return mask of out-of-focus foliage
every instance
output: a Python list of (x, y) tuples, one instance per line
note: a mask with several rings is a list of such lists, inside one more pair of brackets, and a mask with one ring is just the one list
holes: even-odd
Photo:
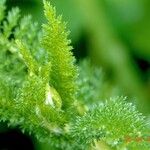
[(77, 94), (77, 99), (81, 101), (81, 103), (84, 99), (84, 103), (88, 105), (89, 107), (94, 104), (94, 103), (99, 101), (100, 99), (103, 100), (107, 98), (112, 97), (118, 95), (118, 96), (121, 95), (122, 92), (121, 91), (117, 85), (113, 85), (112, 87), (112, 83), (110, 83), (108, 79), (105, 75), (102, 69), (97, 66), (92, 65), (91, 61), (87, 59), (80, 61), (79, 63), (79, 69), (78, 67), (79, 73), (79, 77), (77, 81), (78, 87), (79, 87), (79, 91)]

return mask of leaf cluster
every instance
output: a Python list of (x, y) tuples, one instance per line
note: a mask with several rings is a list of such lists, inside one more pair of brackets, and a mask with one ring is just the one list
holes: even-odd
[(82, 62), (79, 66), (75, 65), (75, 59), (71, 50), (70, 41), (68, 38), (69, 33), (66, 29), (66, 23), (62, 21), (62, 17), (56, 15), (56, 9), (48, 2), (44, 0), (44, 13), (47, 20), (40, 31), (38, 24), (33, 22), (31, 16), (21, 17), (20, 12), (18, 8), (14, 8), (5, 15), (5, 0), (1, 0), (0, 3), (0, 84), (0, 121), (7, 122), (8, 125), (12, 127), (19, 127), (22, 131), (34, 135), (38, 140), (48, 144), (49, 149), (66, 149), (70, 150), (77, 149), (94, 149), (98, 144), (100, 149), (102, 145), (101, 142), (113, 149), (114, 148), (118, 149), (125, 148), (133, 149), (138, 148), (137, 145), (144, 149), (149, 146), (149, 143), (143, 141), (140, 145), (136, 144), (136, 142), (126, 143), (125, 139), (127, 136), (134, 137), (142, 137), (146, 135), (147, 129), (144, 117), (136, 109), (131, 103), (128, 103), (124, 97), (118, 97), (110, 98), (108, 101), (100, 103), (101, 95), (100, 97), (99, 92), (103, 87), (103, 80), (99, 85), (99, 77), (103, 74), (97, 67), (92, 75), (89, 61)]

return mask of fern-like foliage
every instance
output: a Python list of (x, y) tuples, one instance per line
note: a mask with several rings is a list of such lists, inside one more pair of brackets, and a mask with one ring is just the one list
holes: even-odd
[(126, 142), (126, 137), (137, 138), (144, 137), (147, 133), (145, 118), (136, 110), (134, 106), (129, 103), (122, 97), (113, 98), (101, 104), (99, 100), (103, 97), (99, 93), (103, 87), (103, 82), (99, 83), (99, 78), (101, 75), (101, 70), (90, 68), (90, 63), (87, 61), (82, 62), (78, 68), (75, 64), (75, 59), (71, 51), (70, 40), (68, 40), (68, 32), (66, 29), (66, 23), (63, 22), (61, 16), (57, 16), (55, 8), (48, 2), (44, 0), (44, 12), (47, 22), (43, 25), (41, 31), (37, 23), (33, 23), (31, 16), (21, 17), (20, 12), (18, 8), (14, 8), (6, 14), (5, 0), (1, 0), (0, 3), (0, 84), (0, 121), (6, 122), (9, 126), (18, 127), (24, 132), (34, 135), (40, 141), (47, 144), (47, 149), (62, 150), (66, 149), (67, 150), (105, 149), (103, 145), (112, 149), (138, 149), (138, 148), (147, 150), (150, 143), (142, 141), (139, 145), (134, 141), (130, 142)]
[[(1, 101), (1, 121), (6, 121), (7, 120), (10, 125), (17, 126), (19, 125), (22, 130), (30, 133), (34, 133), (40, 139), (45, 138), (49, 139), (51, 135), (55, 133), (57, 134), (61, 133), (61, 127), (65, 120), (65, 113), (61, 110), (62, 104), (62, 99), (56, 90), (50, 82), (51, 70), (51, 64), (50, 59), (46, 53), (46, 51), (40, 43), (42, 36), (41, 32), (39, 31), (36, 23), (32, 23), (30, 15), (19, 20), (19, 10), (20, 9), (16, 8), (9, 12), (6, 18), (2, 17), (2, 22), (0, 44), (2, 48), (1, 53), (1, 73), (2, 71), (0, 85), (1, 91), (0, 95)], [(45, 2), (45, 10), (48, 5), (50, 7), (49, 3)], [(4, 7), (4, 0), (2, 4), (1, 2), (1, 7)], [(3, 15), (5, 9), (1, 9)], [(18, 22), (19, 22), (19, 26), (16, 26)], [(42, 55), (45, 54), (45, 56)]]
[(103, 82), (103, 74), (101, 69), (96, 67), (93, 67), (90, 62), (89, 60), (82, 60), (79, 64), (78, 71), (79, 69), (79, 77), (77, 81), (78, 86), (80, 90), (79, 90), (77, 94), (78, 100), (88, 105), (89, 107), (100, 99), (101, 95), (100, 94), (103, 89), (102, 90)]
[[(135, 107), (130, 103), (127, 103), (125, 98), (123, 97), (115, 97), (117, 98), (112, 98), (104, 103), (97, 105), (99, 106), (94, 106), (93, 109), (88, 112), (82, 117), (78, 117), (76, 121), (73, 125), (72, 132), (77, 139), (78, 139), (79, 143), (83, 143), (90, 144), (96, 141), (100, 141), (105, 143), (111, 146), (112, 147), (116, 147), (117, 149), (126, 148), (135, 142), (136, 141), (133, 141), (129, 143), (126, 141), (130, 140), (127, 138), (132, 138), (132, 140), (135, 138), (144, 138), (147, 128), (143, 115), (137, 111)], [(134, 148), (141, 146), (138, 142)], [(144, 144), (142, 148), (146, 148)]]
[(76, 82), (77, 74), (77, 69), (74, 64), (75, 63), (75, 59), (71, 51), (72, 47), (70, 45), (71, 41), (67, 39), (67, 37), (69, 33), (66, 29), (66, 23), (62, 21), (62, 17), (60, 16), (57, 17), (55, 8), (50, 5), (50, 3), (44, 2), (45, 11), (45, 15), (48, 22), (43, 27), (44, 36), (42, 41), (43, 47), (47, 50), (50, 61), (51, 60), (53, 73), (51, 73), (50, 82), (56, 89), (59, 93), (63, 101), (63, 107), (66, 108), (69, 106), (73, 105), (74, 99), (75, 101), (76, 87), (77, 89), (75, 82)]

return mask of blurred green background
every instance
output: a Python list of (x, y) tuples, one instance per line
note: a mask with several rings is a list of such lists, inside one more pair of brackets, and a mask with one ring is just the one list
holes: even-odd
[[(73, 52), (77, 59), (77, 62), (85, 58), (90, 58), (92, 62), (95, 66), (100, 66), (105, 74), (107, 80), (111, 88), (120, 89), (109, 92), (107, 96), (120, 95), (125, 95), (131, 98), (138, 107), (140, 111), (149, 116), (150, 110), (150, 1), (148, 0), (51, 0), (52, 4), (56, 7), (58, 14), (62, 14), (65, 21), (67, 21), (69, 30), (71, 31), (70, 36), (74, 48)], [(23, 15), (32, 14), (34, 20), (39, 22), (40, 26), (45, 20), (44, 19), (43, 11), (42, 0), (7, 0), (8, 9), (14, 6), (19, 6)]]

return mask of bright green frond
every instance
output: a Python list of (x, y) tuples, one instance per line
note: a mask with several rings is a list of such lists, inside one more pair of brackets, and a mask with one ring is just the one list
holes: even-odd
[(77, 120), (72, 130), (75, 137), (82, 143), (91, 143), (97, 140), (103, 141), (109, 145), (114, 146), (119, 146), (126, 143), (127, 138), (129, 137), (133, 138), (134, 137), (140, 137), (144, 136), (146, 129), (146, 123), (144, 122), (144, 118), (135, 108), (131, 103), (127, 103), (125, 98), (121, 97), (115, 97), (117, 98), (113, 98), (101, 105), (95, 106), (92, 110), (88, 112), (82, 117), (77, 118)]
[(16, 40), (17, 45), (20, 53), (19, 52), (20, 55), (19, 56), (23, 59), (29, 70), (29, 72), (30, 74), (37, 73), (38, 69), (38, 65), (36, 61), (32, 56), (30, 52), (23, 43), (22, 43), (18, 40)]
[(75, 60), (71, 51), (72, 47), (68, 44), (70, 44), (70, 40), (67, 39), (68, 35), (68, 33), (66, 30), (66, 24), (62, 21), (61, 16), (56, 17), (56, 12), (55, 8), (50, 5), (50, 3), (45, 1), (44, 3), (45, 15), (47, 19), (47, 24), (43, 24), (43, 31), (44, 35), (42, 40), (42, 44), (45, 49), (48, 53), (52, 66), (52, 71), (50, 79), (50, 82), (58, 92), (60, 95), (62, 99), (63, 103), (63, 107), (66, 108), (71, 105), (72, 105), (74, 100), (75, 100), (76, 87), (77, 69), (75, 65), (74, 66)]

